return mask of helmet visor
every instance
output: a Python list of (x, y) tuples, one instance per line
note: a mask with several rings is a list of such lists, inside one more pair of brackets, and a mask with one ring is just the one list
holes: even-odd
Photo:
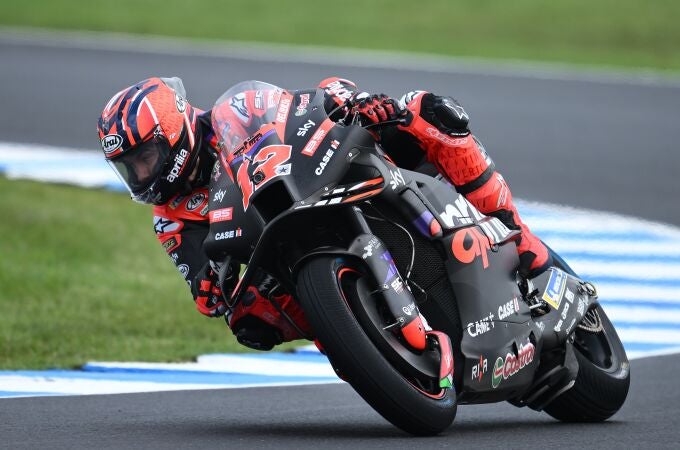
[(170, 147), (168, 141), (164, 138), (159, 136), (142, 143), (109, 162), (133, 196), (137, 196), (148, 190), (158, 178), (161, 174), (165, 162), (170, 152)]

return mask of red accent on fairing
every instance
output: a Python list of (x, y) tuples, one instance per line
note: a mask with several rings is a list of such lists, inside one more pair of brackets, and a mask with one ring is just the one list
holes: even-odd
[(348, 191), (352, 191), (382, 183), (385, 181), (382, 177), (379, 177), (359, 183), (349, 188)]
[(368, 197), (378, 193), (382, 191), (382, 188), (377, 188), (379, 189), (375, 189), (359, 194), (346, 198), (342, 201), (342, 203), (346, 203)]
[(402, 334), (410, 346), (416, 349), (421, 351), (425, 349), (426, 343), (426, 336), (424, 327), (422, 321), (420, 317), (417, 317), (401, 329)]
[(454, 362), (452, 348), (449, 336), (442, 332), (436, 331), (430, 331), (426, 334), (436, 339), (439, 343), (441, 356), (440, 367), (440, 380), (449, 376), (453, 377), (454, 371)]
[(430, 230), (431, 236), (437, 236), (442, 234), (442, 230), (441, 226), (437, 220), (436, 219), (432, 219), (430, 223)]
[(318, 148), (320, 144), (328, 135), (329, 130), (335, 126), (335, 122), (328, 118), (315, 130), (307, 143), (303, 149), (301, 153), (306, 156), (313, 156)]

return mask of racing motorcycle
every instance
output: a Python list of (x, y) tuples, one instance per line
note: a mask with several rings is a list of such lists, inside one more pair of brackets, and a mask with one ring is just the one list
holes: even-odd
[[(376, 411), (397, 427), (415, 435), (433, 435), (445, 430), (454, 420), (458, 404), (476, 404), (509, 401), (512, 405), (543, 411), (562, 421), (603, 421), (616, 413), (625, 401), (629, 385), (629, 362), (619, 338), (597, 299), (596, 287), (576, 275), (561, 257), (551, 250), (556, 265), (532, 280), (518, 276), (517, 231), (511, 230), (497, 219), (480, 213), (443, 178), (397, 167), (375, 141), (374, 136), (351, 115), (334, 122), (324, 108), (324, 91), (317, 89), (290, 92), (265, 83), (253, 81), (236, 84), (219, 99), (213, 109), (213, 125), (222, 146), (210, 186), (210, 232), (203, 246), (220, 270), (220, 283), (231, 260), (248, 264), (235, 289), (226, 299), (231, 308), (243, 300), (245, 289), (261, 269), (276, 279), (280, 290), (294, 294), (303, 309), (317, 340), (339, 377), (349, 383)], [(254, 133), (247, 135), (235, 129), (247, 124)]]

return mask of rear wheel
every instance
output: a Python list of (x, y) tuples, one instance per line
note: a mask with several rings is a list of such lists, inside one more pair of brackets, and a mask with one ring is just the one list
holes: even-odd
[(414, 435), (434, 435), (446, 429), (454, 420), (457, 408), (454, 388), (444, 389), (439, 387), (438, 373), (440, 356), (437, 347), (430, 344), (424, 353), (409, 349), (390, 328), (394, 321), (382, 308), (380, 294), (376, 295), (375, 283), (359, 264), (352, 264), (342, 258), (330, 256), (320, 256), (309, 261), (301, 270), (298, 277), (298, 296), (306, 315), (334, 368), (373, 408), (394, 425)]
[(601, 306), (597, 306), (588, 312), (574, 333), (574, 351), (579, 364), (579, 370), (574, 386), (549, 404), (545, 409), (548, 414), (559, 420), (570, 422), (596, 422), (605, 420), (617, 412), (624, 403), (629, 389), (630, 379), (629, 363), (622, 344), (613, 326)]

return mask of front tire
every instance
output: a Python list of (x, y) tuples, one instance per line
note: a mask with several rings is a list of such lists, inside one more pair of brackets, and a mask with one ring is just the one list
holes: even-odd
[[(454, 389), (432, 388), (433, 384), (425, 380), (419, 381), (397, 364), (392, 364), (378, 348), (395, 343), (375, 342), (370, 339), (380, 339), (381, 329), (365, 330), (361, 327), (371, 327), (364, 319), (368, 316), (362, 311), (353, 312), (351, 308), (361, 308), (360, 302), (353, 301), (369, 278), (357, 264), (352, 265), (343, 259), (331, 256), (319, 256), (306, 263), (299, 273), (297, 281), (299, 300), (310, 323), (336, 371), (379, 413), (397, 427), (414, 435), (432, 435), (437, 434), (449, 427), (455, 418), (457, 407)], [(357, 317), (362, 317), (361, 324)]]
[(613, 326), (601, 306), (598, 305), (586, 315), (591, 318), (586, 322), (591, 327), (580, 325), (574, 333), (574, 352), (579, 364), (579, 370), (574, 386), (549, 404), (545, 409), (548, 414), (559, 420), (567, 422), (597, 422), (606, 420), (619, 410), (627, 397), (630, 381), (629, 363), (623, 346)]

